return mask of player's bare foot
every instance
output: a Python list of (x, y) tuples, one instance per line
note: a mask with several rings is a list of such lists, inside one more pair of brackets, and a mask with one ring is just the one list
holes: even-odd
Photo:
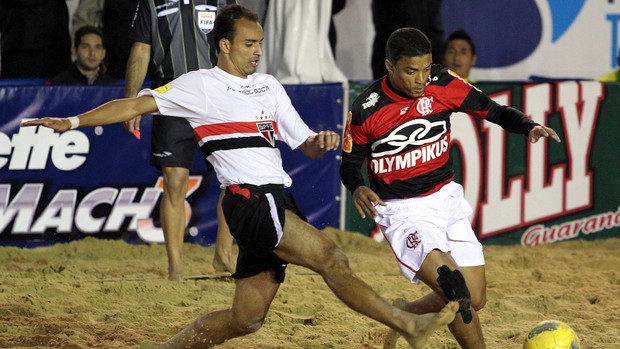
[(436, 330), (449, 324), (454, 320), (457, 311), (459, 307), (459, 303), (455, 301), (451, 301), (438, 313), (434, 313), (419, 315), (415, 315), (415, 322), (413, 325), (413, 330), (408, 334), (402, 333), (403, 337), (413, 349), (421, 349), (426, 345), (429, 338)]
[(151, 341), (147, 340), (148, 341), (143, 341), (140, 346), (140, 349), (158, 349), (161, 347), (161, 343)]
[(173, 281), (182, 281), (183, 279), (183, 270), (182, 268), (172, 269), (174, 268), (169, 268), (168, 276), (168, 280)]
[[(398, 339), (401, 335), (396, 331), (392, 329), (389, 329), (383, 344), (383, 349), (395, 349)], [(407, 302), (404, 298), (398, 298), (393, 301), (392, 305), (400, 309), (405, 309)]]
[(226, 253), (221, 252), (216, 250), (215, 253), (212, 264), (216, 272), (223, 272), (234, 273), (236, 269), (236, 261), (233, 257), (230, 252)]

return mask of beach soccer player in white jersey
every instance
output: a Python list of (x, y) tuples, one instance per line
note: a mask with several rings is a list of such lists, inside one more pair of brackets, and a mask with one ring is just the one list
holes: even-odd
[(281, 85), (273, 76), (255, 73), (262, 51), (263, 32), (255, 13), (240, 5), (233, 4), (223, 8), (215, 20), (214, 37), (219, 49), (217, 67), (190, 72), (157, 89), (144, 89), (137, 97), (113, 100), (85, 113), (67, 118), (45, 118), (23, 122), (22, 126), (43, 126), (62, 131), (81, 126), (92, 126), (123, 122), (136, 116), (158, 112), (187, 119), (193, 128), (206, 159), (212, 164), (222, 187), (226, 189), (222, 205), (228, 225), (239, 246), (239, 258), (234, 276), (236, 287), (231, 308), (212, 311), (199, 317), (165, 343), (144, 342), (142, 348), (208, 348), (229, 339), (257, 331), (262, 325), (276, 293), (284, 279), (287, 264), (291, 263), (306, 267), (320, 274), (336, 296), (352, 309), (384, 324), (401, 334), (413, 348), (423, 348), (431, 333), (453, 321), (459, 302), (450, 302), (438, 313), (418, 315), (401, 310), (391, 305), (354, 274), (344, 253), (335, 243), (305, 221), (285, 188), (291, 184), (291, 179), (283, 169), (280, 154), (275, 145), (275, 139), (283, 141), (292, 148), (298, 148), (310, 158), (316, 158), (339, 147), (340, 136), (332, 131), (313, 132), (301, 119)]

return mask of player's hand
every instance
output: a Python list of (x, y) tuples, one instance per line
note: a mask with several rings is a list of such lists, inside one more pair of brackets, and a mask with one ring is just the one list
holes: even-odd
[(529, 142), (534, 143), (535, 143), (542, 137), (550, 137), (556, 141), (561, 142), (560, 138), (554, 130), (548, 127), (540, 125), (537, 125), (529, 132), (528, 137)]
[(386, 205), (384, 201), (380, 199), (376, 193), (366, 186), (360, 186), (355, 190), (353, 194), (353, 198), (354, 204), (358, 212), (362, 218), (365, 218), (367, 214), (374, 218), (379, 214), (375, 208), (378, 205), (384, 206)]
[(340, 135), (332, 131), (321, 131), (315, 135), (310, 137), (302, 144), (300, 148), (305, 155), (311, 158), (315, 159), (320, 157), (330, 150), (334, 150), (338, 149), (340, 142)]
[(338, 149), (340, 142), (340, 135), (332, 131), (326, 130), (328, 131), (322, 131), (318, 133), (314, 136), (309, 138), (308, 141), (314, 144), (320, 148), (326, 150), (324, 151), (334, 150)]
[(20, 127), (41, 126), (47, 127), (60, 132), (68, 130), (71, 128), (71, 122), (66, 118), (57, 118), (43, 117), (45, 118), (31, 120), (20, 123)]
[(124, 121), (124, 125), (127, 130), (131, 133), (139, 140), (141, 137), (140, 133), (140, 129), (141, 115), (138, 116), (125, 122)]

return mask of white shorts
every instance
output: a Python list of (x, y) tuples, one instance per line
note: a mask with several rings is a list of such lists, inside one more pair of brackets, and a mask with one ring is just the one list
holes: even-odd
[(386, 206), (378, 205), (374, 208), (380, 213), (375, 219), (390, 246), (394, 253), (401, 271), (412, 283), (419, 283), (416, 274), (429, 252), (435, 249), (445, 252), (449, 252), (457, 264), (463, 267), (484, 265), (483, 249), (474, 232), (468, 219), (472, 212), (471, 208), (464, 198), (462, 186), (454, 182), (450, 182), (437, 192), (427, 196), (407, 199), (386, 201)]

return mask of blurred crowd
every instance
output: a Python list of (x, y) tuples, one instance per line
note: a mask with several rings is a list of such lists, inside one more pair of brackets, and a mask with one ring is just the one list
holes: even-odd
[[(132, 43), (129, 36), (136, 7), (140, 0), (0, 0), (0, 32), (1, 42), (0, 79), (16, 79), (33, 78), (44, 79), (50, 84), (107, 84), (121, 82), (125, 79), (125, 72)], [(458, 30), (453, 33), (444, 33), (441, 12), (442, 0), (370, 0), (374, 34), (372, 52), (368, 52), (373, 80), (385, 75), (385, 53), (383, 49), (387, 36), (399, 27), (417, 27), (429, 37), (433, 45), (433, 62), (443, 64), (470, 82), (474, 81), (469, 75), (471, 69), (476, 63), (475, 43), (464, 30)], [(313, 7), (317, 2), (331, 5), (330, 19), (327, 30), (310, 31), (316, 36), (325, 32), (327, 36), (316, 41), (312, 40), (306, 44), (321, 47), (323, 40), (333, 55), (327, 61), (319, 48), (317, 57), (305, 57), (303, 53), (293, 59), (306, 65), (311, 62), (319, 66), (318, 81), (283, 77), (276, 70), (291, 70), (299, 72), (303, 68), (295, 67), (282, 69), (282, 65), (291, 64), (281, 57), (273, 58), (286, 47), (273, 45), (265, 57), (266, 72), (278, 76), (284, 83), (334, 81), (346, 79), (335, 65), (335, 49), (338, 37), (333, 18), (347, 6), (346, 0), (322, 0), (314, 2), (294, 0), (241, 0), (236, 1), (258, 12), (265, 27), (267, 43), (269, 39), (270, 29), (278, 35), (290, 35), (281, 26), (291, 25), (278, 20), (265, 24), (267, 16), (295, 15), (291, 8)], [(91, 28), (88, 37), (96, 41), (101, 40), (101, 45), (96, 47), (81, 41), (81, 37), (76, 38), (76, 31), (85, 26)], [(615, 70), (597, 79), (601, 81), (618, 81), (619, 71)], [(324, 21), (305, 18), (303, 22), (304, 30), (309, 26), (322, 26)], [(302, 8), (298, 16), (307, 16), (307, 8)], [(275, 42), (287, 42), (285, 38), (279, 38)], [(294, 36), (291, 40), (299, 42), (308, 40), (297, 40)], [(99, 31), (93, 33), (93, 27)]]

